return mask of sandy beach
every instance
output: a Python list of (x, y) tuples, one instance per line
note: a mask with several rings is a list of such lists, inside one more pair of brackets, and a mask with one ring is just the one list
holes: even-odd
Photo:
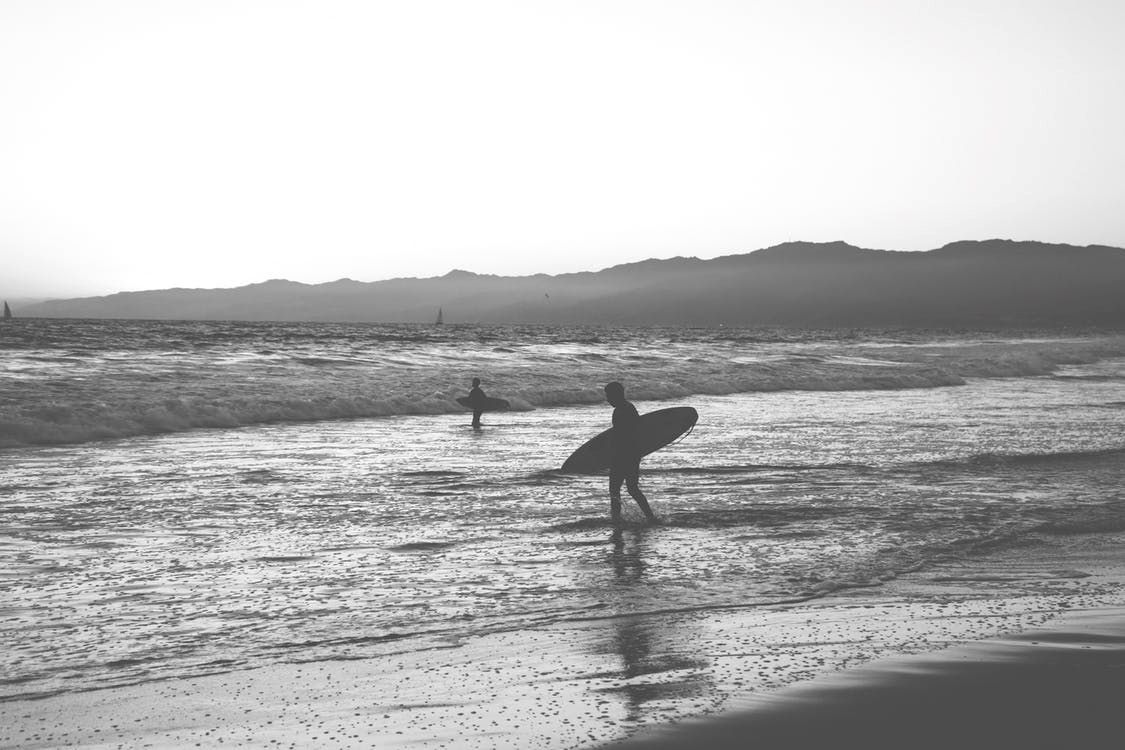
[[(0, 703), (0, 748), (107, 747), (367, 747), (482, 748), (597, 747), (646, 748), (709, 747), (1118, 747), (1125, 724), (1119, 701), (1125, 693), (1125, 573), (1113, 554), (1125, 540), (1114, 535), (1078, 548), (1059, 543), (1049, 558), (1015, 562), (1007, 554), (960, 576), (956, 568), (933, 570), (889, 582), (879, 597), (860, 591), (770, 608), (653, 613), (625, 618), (596, 616), (541, 628), (491, 633), (459, 642), (435, 642), (431, 650), (395, 654), (391, 644), (380, 658), (329, 660), (223, 673), (206, 676)], [(1038, 594), (1028, 595), (1028, 577), (1039, 579)]]
[(892, 658), (752, 699), (744, 709), (719, 717), (652, 732), (610, 746), (617, 750), (666, 750), (690, 747), (719, 748), (974, 748), (1121, 748), (1125, 720), (1120, 701), (1125, 694), (1125, 608), (1072, 612), (1045, 628), (956, 647), (933, 654)]

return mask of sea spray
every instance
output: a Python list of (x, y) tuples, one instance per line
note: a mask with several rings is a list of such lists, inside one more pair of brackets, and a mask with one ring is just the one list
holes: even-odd
[(962, 386), (969, 379), (1059, 375), (1062, 367), (1125, 358), (1125, 336), (1098, 334), (1049, 338), (1042, 336), (996, 338), (971, 335), (874, 332), (859, 340), (854, 332), (794, 332), (699, 329), (614, 329), (507, 327), (458, 327), (438, 333), (424, 326), (116, 321), (46, 321), (24, 320), (0, 352), (0, 448), (42, 444), (63, 444), (203, 428), (226, 429), (257, 424), (435, 414), (463, 414), (455, 399), (466, 394), (470, 377), (482, 377), (486, 393), (508, 399), (516, 411), (601, 403), (605, 381), (624, 380), (632, 399), (657, 401), (703, 395), (788, 391), (871, 391)]

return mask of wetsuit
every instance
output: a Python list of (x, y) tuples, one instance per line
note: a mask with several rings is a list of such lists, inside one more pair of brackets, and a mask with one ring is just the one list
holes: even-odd
[(611, 516), (613, 520), (620, 520), (621, 511), (620, 490), (624, 483), (628, 492), (650, 521), (655, 517), (644, 495), (639, 488), (639, 467), (641, 456), (639, 444), (639, 414), (631, 402), (623, 401), (620, 405), (615, 406), (612, 418), (613, 430), (611, 437), (611, 445), (612, 455), (609, 482), (609, 489), (611, 505)]
[(481, 427), (480, 421), (482, 413), (482, 407), (484, 402), (487, 397), (479, 386), (473, 386), (468, 394), (469, 403), (472, 404), (474, 409), (472, 423), (472, 427)]

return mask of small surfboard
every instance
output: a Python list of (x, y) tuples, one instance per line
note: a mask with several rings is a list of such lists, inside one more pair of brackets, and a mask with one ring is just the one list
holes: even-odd
[(483, 411), (501, 411), (510, 409), (510, 404), (508, 400), (490, 397), (486, 397), (478, 404), (474, 404), (469, 397), (459, 397), (455, 400), (465, 408)]
[[(698, 413), (693, 407), (672, 407), (644, 414), (639, 418), (638, 435), (642, 456), (647, 455), (671, 443), (692, 428), (698, 420)], [(576, 450), (564, 463), (561, 470), (568, 473), (593, 474), (608, 469), (610, 465), (610, 439), (612, 428), (592, 438)]]

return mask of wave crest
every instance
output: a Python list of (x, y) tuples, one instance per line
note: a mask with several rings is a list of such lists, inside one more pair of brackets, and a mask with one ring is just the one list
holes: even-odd
[[(602, 384), (611, 380), (625, 381), (634, 400), (680, 399), (694, 396), (794, 390), (817, 391), (892, 390), (960, 386), (971, 378), (1030, 377), (1052, 374), (1114, 376), (1125, 372), (1125, 336), (1051, 340), (993, 341), (949, 338), (922, 343), (876, 340), (762, 341), (718, 336), (712, 331), (649, 332), (612, 330), (597, 338), (554, 340), (542, 332), (520, 333), (528, 338), (486, 344), (387, 340), (360, 328), (365, 337), (310, 344), (314, 337), (298, 341), (300, 351), (287, 352), (258, 327), (223, 324), (221, 344), (209, 349), (169, 350), (164, 339), (126, 350), (110, 339), (82, 352), (84, 357), (50, 356), (73, 351), (74, 342), (60, 340), (56, 347), (15, 349), (6, 353), (0, 391), (0, 448), (79, 442), (207, 428), (230, 428), (263, 423), (465, 413), (454, 399), (467, 393), (471, 376), (483, 377), (488, 394), (508, 399), (514, 411), (602, 403)], [(152, 337), (165, 330), (154, 326)]]

